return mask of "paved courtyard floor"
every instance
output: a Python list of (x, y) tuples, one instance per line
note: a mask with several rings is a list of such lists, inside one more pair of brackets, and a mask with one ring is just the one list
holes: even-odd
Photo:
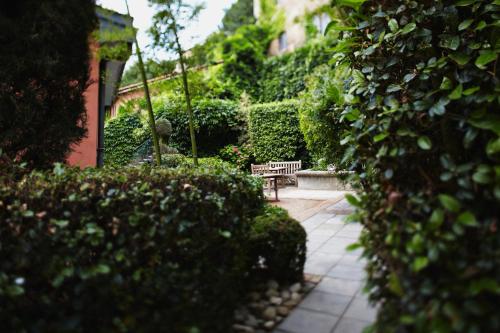
[(308, 234), (308, 250), (305, 268), (305, 274), (322, 275), (322, 280), (277, 328), (274, 333), (361, 333), (366, 326), (373, 322), (377, 311), (369, 305), (366, 296), (361, 292), (365, 275), (363, 268), (365, 263), (360, 257), (360, 251), (347, 252), (346, 247), (356, 241), (360, 234), (362, 227), (358, 224), (346, 223), (345, 218), (353, 210), (344, 198), (345, 192), (313, 193), (326, 191), (300, 191), (293, 188), (289, 188), (282, 192), (282, 201), (278, 205), (289, 210), (290, 214), (301, 222)]

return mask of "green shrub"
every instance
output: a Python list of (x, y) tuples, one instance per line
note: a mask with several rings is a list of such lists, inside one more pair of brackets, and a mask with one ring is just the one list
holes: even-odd
[(143, 124), (138, 113), (132, 110), (122, 112), (115, 118), (108, 121), (105, 126), (105, 152), (104, 157), (105, 165), (110, 166), (123, 166), (129, 164), (133, 159), (137, 149), (147, 137), (149, 127)]
[(71, 151), (71, 145), (76, 144), (86, 136), (85, 124), (87, 119), (84, 93), (89, 85), (89, 67), (90, 61), (89, 38), (97, 23), (95, 1), (85, 0), (58, 1), (43, 2), (35, 0), (23, 0), (10, 7), (4, 3), (0, 7), (0, 25), (2, 49), (0, 56), (0, 146), (9, 158), (27, 162), (30, 168), (41, 168), (50, 167), (53, 162), (63, 162)]
[[(198, 152), (200, 156), (216, 156), (220, 149), (229, 144), (236, 143), (245, 127), (244, 122), (240, 119), (238, 103), (230, 101), (202, 99), (193, 101), (193, 108), (196, 134), (198, 143)], [(119, 116), (107, 122), (105, 129), (105, 145), (106, 149), (105, 160), (106, 165), (126, 165), (139, 156), (146, 157), (152, 154), (149, 125), (141, 120), (140, 114), (134, 111), (134, 105), (128, 105), (126, 109), (122, 110)], [(154, 101), (154, 106), (156, 117), (166, 119), (171, 123), (172, 133), (169, 139), (169, 145), (178, 150), (182, 154), (190, 154), (191, 150), (188, 117), (183, 99), (174, 97), (170, 95), (159, 96)]]
[(269, 44), (273, 38), (271, 32), (265, 27), (258, 25), (246, 25), (239, 28), (235, 34), (225, 39), (222, 45), (222, 60), (223, 60), (221, 80), (225, 82), (234, 90), (233, 94), (236, 98), (244, 91), (252, 94), (259, 79), (260, 74), (259, 69), (261, 69), (266, 56)]
[[(238, 138), (241, 134), (241, 122), (238, 117), (238, 104), (231, 101), (202, 99), (193, 101), (193, 107), (196, 135), (198, 146), (198, 152), (200, 156), (212, 156), (217, 154), (220, 149), (228, 144), (237, 142)], [(156, 112), (159, 116), (167, 119), (172, 123), (173, 131), (170, 140), (171, 145), (179, 149), (179, 153), (190, 154), (191, 146), (188, 118), (184, 102), (179, 99), (164, 98), (159, 104)]]
[(187, 164), (187, 157), (181, 154), (163, 154), (162, 157), (162, 166), (166, 167), (167, 168), (175, 168), (183, 166)]
[(308, 79), (307, 84), (307, 90), (301, 96), (301, 102), (299, 105), (299, 112), (300, 128), (306, 142), (308, 150), (315, 161), (321, 163), (325, 170), (327, 165), (333, 164), (339, 169), (347, 168), (349, 165), (344, 159), (346, 147), (341, 145), (342, 137), (349, 128), (342, 120), (342, 113), (344, 104), (343, 89), (345, 71), (340, 65), (337, 69), (332, 69), (327, 65), (323, 65), (318, 67)]
[(228, 332), (232, 323), (233, 312), (241, 292), (246, 290), (247, 260), (246, 246), (251, 220), (263, 207), (262, 185), (253, 178), (236, 173), (213, 172), (206, 174), (193, 170), (151, 170), (147, 169), (93, 170), (80, 171), (56, 166), (51, 174), (33, 173), (14, 185), (4, 175), (0, 175), (0, 235), (3, 243), (0, 249), (0, 320), (4, 332)]
[(254, 274), (256, 279), (274, 279), (281, 282), (293, 282), (302, 281), (303, 277), (303, 271), (306, 255), (306, 239), (307, 235), (300, 223), (290, 217), (286, 211), (278, 207), (266, 206), (264, 212), (256, 218), (252, 225), (249, 241)]
[(368, 286), (372, 300), (380, 303), (381, 307), (375, 327), (375, 332), (499, 332), (500, 270), (498, 219), (500, 215), (500, 83), (497, 67), (500, 44), (498, 21), (499, 1), (367, 1), (358, 17), (364, 18), (333, 52), (352, 46), (345, 54), (353, 67), (352, 78), (348, 87), (350, 104), (343, 111), (351, 122), (351, 131), (344, 141), (353, 148), (354, 167), (358, 174), (361, 187), (358, 199), (350, 198), (351, 202), (359, 207), (358, 217), (366, 229), (361, 238), (369, 261), (367, 269), (369, 274)]
[(219, 151), (219, 157), (223, 160), (228, 162), (236, 166), (243, 171), (249, 171), (252, 163), (255, 161), (252, 148), (249, 144), (245, 144), (240, 146), (233, 145), (229, 145), (225, 147)]
[(263, 62), (260, 77), (258, 81), (259, 88), (254, 94), (254, 98), (261, 102), (272, 102), (295, 98), (306, 88), (306, 77), (313, 72), (314, 68), (322, 64), (327, 64), (330, 59), (330, 54), (327, 50), (327, 44), (323, 38), (312, 42), (303, 47), (285, 55), (268, 58)]
[(250, 139), (254, 152), (257, 161), (265, 163), (272, 161), (308, 160), (304, 139), (299, 127), (298, 112), (299, 102), (291, 100), (281, 102), (253, 105), (249, 110), (249, 127)]

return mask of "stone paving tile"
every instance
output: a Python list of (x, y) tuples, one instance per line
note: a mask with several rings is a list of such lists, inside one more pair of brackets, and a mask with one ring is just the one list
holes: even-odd
[(346, 248), (350, 245), (356, 242), (348, 238), (332, 237), (325, 243), (319, 248), (319, 251), (326, 253), (333, 254), (345, 254), (346, 252)]
[(326, 208), (326, 211), (330, 213), (341, 214), (347, 215), (353, 212), (353, 207), (348, 203), (346, 199), (344, 199), (333, 205)]
[(365, 277), (365, 272), (363, 267), (353, 266), (348, 265), (336, 264), (326, 275), (333, 278), (349, 280), (362, 281)]
[(325, 225), (336, 225), (345, 226), (345, 220), (347, 216), (345, 215), (332, 215), (334, 216), (324, 222)]
[(304, 269), (305, 273), (325, 276), (331, 269), (331, 268), (341, 260), (343, 256), (341, 255), (335, 255), (319, 252), (317, 251), (308, 256)]
[(345, 318), (349, 318), (372, 322), (376, 319), (377, 310), (370, 305), (365, 297), (355, 297), (347, 309), (344, 315)]
[(299, 307), (315, 311), (339, 316), (342, 315), (347, 308), (351, 301), (353, 297), (338, 294), (334, 294), (326, 293), (319, 291), (313, 291), (300, 303)]
[(366, 328), (369, 324), (370, 326), (370, 322), (362, 321), (350, 318), (342, 318), (338, 323), (332, 333), (362, 333), (365, 327)]
[(359, 267), (364, 268), (366, 265), (367, 261), (363, 258), (358, 255), (345, 254), (338, 262), (338, 264), (342, 265)]
[(273, 333), (360, 333), (376, 318), (376, 310), (369, 305), (362, 291), (365, 275), (364, 267), (367, 259), (360, 258), (363, 250), (359, 249), (347, 252), (346, 248), (355, 242), (362, 231), (362, 225), (355, 223), (345, 224), (346, 214), (352, 213), (352, 208), (346, 200), (342, 200), (310, 218), (302, 223), (308, 234), (307, 251), (307, 258), (305, 266), (305, 273), (323, 276), (322, 280)]
[(284, 321), (278, 328), (278, 332), (295, 333), (330, 333), (340, 317), (327, 314), (307, 310), (299, 308), (296, 308)]
[(330, 293), (343, 295), (348, 296), (352, 296), (356, 295), (359, 290), (361, 289), (362, 285), (362, 281), (352, 281), (332, 278), (328, 277), (324, 277), (322, 281), (321, 281), (314, 290)]
[(336, 237), (349, 238), (356, 240), (358, 239), (361, 233), (361, 231), (359, 230), (354, 230), (348, 229), (345, 227), (344, 227), (335, 234)]

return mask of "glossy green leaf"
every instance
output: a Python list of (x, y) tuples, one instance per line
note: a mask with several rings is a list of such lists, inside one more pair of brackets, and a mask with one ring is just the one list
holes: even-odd
[(443, 207), (449, 211), (456, 213), (460, 211), (461, 205), (459, 201), (453, 197), (449, 195), (445, 194), (440, 194), (438, 197)]
[(461, 98), (462, 96), (463, 89), (463, 85), (461, 84), (460, 84), (448, 95), (449, 99), (453, 100), (457, 100)]
[(463, 66), (470, 62), (471, 58), (470, 56), (464, 53), (456, 52), (455, 53), (451, 53), (449, 56), (451, 59), (461, 66)]
[(498, 56), (498, 54), (494, 51), (482, 51), (480, 55), (476, 60), (475, 63), (479, 68), (483, 68), (488, 64), (496, 60)]
[(413, 271), (418, 272), (427, 267), (429, 263), (429, 259), (426, 257), (419, 257), (415, 259), (412, 265), (412, 267)]
[(361, 202), (354, 196), (350, 194), (347, 194), (345, 197), (349, 204), (350, 203), (352, 206), (357, 207), (361, 207)]
[(405, 27), (401, 30), (402, 34), (407, 34), (415, 30), (417, 27), (416, 23), (413, 23), (413, 22), (403, 26)]
[(388, 25), (392, 33), (396, 32), (399, 28), (398, 22), (395, 19), (391, 19), (390, 21), (389, 19)]
[(466, 29), (471, 26), (471, 25), (474, 21), (474, 19), (468, 19), (460, 23), (459, 28), (458, 26), (459, 31), (465, 30)]
[(418, 146), (423, 150), (430, 150), (432, 147), (432, 142), (429, 137), (425, 136), (421, 136), (420, 138), (419, 136), (417, 143), (418, 141)]
[(478, 225), (475, 215), (468, 211), (459, 215), (457, 219), (458, 222), (466, 226), (476, 226)]

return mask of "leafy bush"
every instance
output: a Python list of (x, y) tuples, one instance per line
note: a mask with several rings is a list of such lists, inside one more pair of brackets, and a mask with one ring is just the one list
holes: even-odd
[(0, 25), (2, 49), (0, 56), (0, 146), (11, 159), (27, 162), (30, 168), (42, 168), (50, 166), (54, 162), (64, 160), (70, 151), (71, 144), (79, 142), (85, 135), (86, 114), (84, 93), (88, 86), (90, 57), (89, 38), (96, 25), (95, 2), (90, 0), (80, 1), (76, 0), (68, 1), (61, 0), (48, 2), (25, 0), (12, 5), (0, 4)]
[[(201, 99), (193, 101), (193, 107), (196, 133), (198, 144), (198, 152), (200, 156), (212, 156), (217, 154), (221, 148), (229, 144), (237, 142), (240, 135), (245, 126), (238, 114), (238, 103), (222, 100)], [(106, 149), (105, 160), (106, 165), (126, 165), (139, 155), (145, 157), (152, 154), (152, 149), (149, 126), (141, 118), (138, 112), (134, 111), (134, 105), (130, 105), (125, 109), (120, 111), (119, 116), (109, 121), (105, 128), (105, 145)], [(190, 154), (191, 150), (188, 117), (183, 99), (174, 97), (170, 95), (164, 95), (155, 99), (154, 106), (156, 117), (166, 119), (171, 123), (172, 133), (169, 139), (169, 145), (177, 149), (182, 154)], [(139, 107), (143, 104), (139, 102)]]
[(291, 100), (281, 102), (253, 105), (249, 110), (249, 128), (250, 138), (254, 151), (255, 156), (257, 161), (266, 163), (272, 161), (308, 160), (308, 157), (303, 136), (299, 128), (298, 112), (299, 102)]
[[(219, 100), (202, 99), (193, 101), (193, 107), (196, 135), (198, 146), (198, 154), (201, 156), (209, 156), (216, 155), (220, 149), (228, 144), (237, 142), (238, 138), (241, 133), (241, 122), (238, 118), (238, 104), (231, 101)], [(188, 117), (183, 101), (178, 99), (165, 98), (158, 105), (157, 111), (158, 116), (168, 119), (172, 123), (173, 131), (170, 141), (171, 145), (179, 149), (182, 154), (189, 154), (191, 150)]]
[(351, 197), (351, 202), (360, 207), (358, 217), (367, 229), (362, 238), (366, 256), (370, 259), (368, 268), (371, 299), (381, 303), (381, 309), (374, 329), (379, 332), (500, 332), (498, 309), (500, 302), (500, 267), (498, 221), (500, 214), (500, 83), (497, 68), (500, 39), (498, 23), (499, 1), (367, 1), (357, 16), (363, 18), (334, 51), (353, 47), (345, 54), (353, 66), (352, 79), (349, 86), (351, 104), (345, 107), (344, 115), (351, 120), (351, 131), (344, 141), (353, 147), (354, 166), (362, 186), (359, 200)]
[(255, 277), (261, 279), (274, 279), (281, 282), (294, 282), (303, 280), (303, 271), (306, 255), (306, 240), (307, 234), (301, 224), (290, 217), (286, 211), (278, 207), (266, 206), (264, 212), (256, 218), (252, 226), (249, 240), (250, 244), (251, 258)]
[(245, 286), (248, 267), (246, 244), (251, 220), (263, 207), (262, 185), (253, 178), (234, 173), (211, 172), (207, 175), (194, 170), (159, 170), (137, 169), (79, 171), (56, 166), (51, 174), (33, 173), (14, 185), (2, 174), (0, 178), (0, 233), (2, 241), (0, 271), (0, 318), (3, 330), (7, 332), (214, 332), (228, 332), (236, 303)]
[(327, 49), (327, 44), (324, 39), (314, 41), (299, 49), (281, 56), (272, 57), (265, 60), (262, 65), (261, 74), (258, 82), (259, 88), (254, 94), (254, 98), (261, 102), (273, 102), (287, 99), (296, 98), (300, 92), (306, 88), (306, 76), (312, 73), (317, 66), (328, 63), (330, 59), (330, 55)]
[(325, 167), (330, 164), (334, 164), (339, 169), (343, 169), (349, 166), (344, 159), (346, 147), (341, 145), (341, 141), (345, 131), (349, 129), (343, 121), (341, 113), (343, 109), (344, 101), (343, 90), (345, 71), (342, 66), (332, 70), (328, 65), (323, 65), (318, 67), (308, 79), (307, 84), (307, 90), (301, 96), (301, 102), (299, 105), (299, 111), (300, 129), (304, 136), (309, 151), (316, 162), (320, 162)]
[(253, 155), (253, 151), (249, 143), (244, 145), (238, 146), (233, 145), (229, 145), (220, 150), (219, 155), (221, 159), (230, 163), (236, 166), (241, 170), (246, 171), (250, 170), (251, 165), (255, 159)]
[(268, 29), (259, 25), (246, 25), (239, 28), (235, 34), (225, 39), (222, 45), (222, 56), (223, 64), (221, 81), (227, 81), (234, 91), (233, 95), (237, 97), (244, 91), (252, 94), (259, 79), (259, 69), (261, 68), (266, 57), (268, 47), (273, 37)]
[(120, 112), (119, 116), (107, 122), (105, 126), (105, 152), (104, 157), (105, 165), (118, 166), (124, 166), (131, 162), (137, 149), (146, 138), (147, 140), (147, 131), (149, 131), (149, 127), (144, 125), (140, 118), (139, 113), (132, 111), (127, 112)]

